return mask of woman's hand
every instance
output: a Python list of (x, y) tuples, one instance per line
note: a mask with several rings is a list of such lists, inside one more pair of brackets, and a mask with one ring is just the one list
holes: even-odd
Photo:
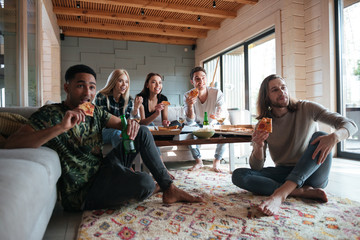
[(160, 103), (156, 105), (155, 108), (155, 112), (159, 115), (164, 108), (165, 110), (165, 105), (161, 103)]
[(163, 120), (162, 123), (162, 125), (166, 127), (169, 126), (170, 122), (169, 120)]
[(134, 101), (134, 109), (137, 110), (138, 110), (141, 105), (143, 102), (143, 98), (141, 96), (137, 96)]

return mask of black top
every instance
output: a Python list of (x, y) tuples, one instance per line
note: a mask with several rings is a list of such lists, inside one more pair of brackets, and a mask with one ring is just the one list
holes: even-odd
[[(143, 96), (139, 94), (138, 96), (142, 96), (143, 98), (143, 103), (145, 114), (145, 118), (147, 118), (151, 116), (151, 115), (155, 113), (155, 111), (151, 112), (149, 110), (148, 101), (148, 97), (144, 96)], [(158, 98), (158, 100), (157, 104), (161, 103), (163, 101), (168, 101), (167, 97), (161, 94), (160, 94)]]

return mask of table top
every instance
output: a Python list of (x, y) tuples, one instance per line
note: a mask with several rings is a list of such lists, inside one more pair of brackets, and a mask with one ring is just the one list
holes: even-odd
[(238, 136), (228, 136), (224, 137), (224, 136), (217, 137), (213, 137), (206, 139), (199, 139), (201, 138), (195, 139), (175, 140), (163, 140), (159, 139), (155, 140), (156, 145), (159, 146), (164, 146), (185, 145), (191, 145), (208, 144), (229, 143), (250, 142), (252, 137), (244, 135), (244, 136), (240, 135)]

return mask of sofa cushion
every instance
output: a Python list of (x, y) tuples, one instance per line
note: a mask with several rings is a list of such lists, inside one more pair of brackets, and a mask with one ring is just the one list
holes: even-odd
[(47, 206), (56, 188), (56, 183), (60, 175), (60, 164), (58, 156), (55, 151), (44, 147), (36, 149), (26, 149), (0, 150), (0, 187), (1, 191), (0, 198), (0, 238), (7, 236), (11, 233), (11, 239), (28, 239), (34, 228), (40, 214), (42, 213), (44, 206)]
[(53, 150), (47, 147), (41, 147), (36, 149), (30, 148), (16, 149), (12, 149), (0, 150), (0, 161), (12, 159), (25, 159), (26, 161), (30, 161), (38, 164), (42, 166), (45, 170), (47, 174), (47, 183), (52, 186), (56, 184), (61, 174), (61, 169), (59, 157), (57, 153)]

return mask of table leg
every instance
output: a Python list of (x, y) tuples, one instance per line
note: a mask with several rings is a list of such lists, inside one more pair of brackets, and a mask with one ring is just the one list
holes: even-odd
[(141, 155), (139, 154), (138, 153), (134, 160), (135, 167), (135, 171), (141, 171), (141, 161), (142, 163), (141, 159)]
[(234, 148), (234, 143), (229, 143), (229, 169), (231, 174), (235, 169), (235, 163)]

